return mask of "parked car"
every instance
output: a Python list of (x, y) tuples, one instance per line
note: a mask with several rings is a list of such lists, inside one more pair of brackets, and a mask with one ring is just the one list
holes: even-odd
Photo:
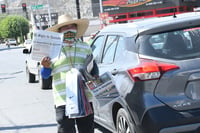
[(26, 39), (24, 43), (25, 48), (30, 49), (31, 47), (32, 39)]
[(16, 39), (10, 38), (12, 39), (8, 39), (6, 43), (6, 45), (15, 45), (16, 47), (17, 43)]
[(172, 16), (143, 20), (132, 23), (110, 25), (100, 31), (91, 45), (93, 50), (94, 57), (99, 67), (100, 79), (102, 81), (102, 75), (110, 75), (113, 85), (107, 82), (100, 88), (105, 90), (101, 92), (94, 99), (93, 106), (94, 104), (95, 122), (110, 130), (111, 132), (124, 133), (195, 133), (200, 132), (200, 13), (186, 13)]
[(32, 49), (32, 45), (31, 44), (30, 48), (27, 48), (23, 49), (23, 53), (27, 55), (27, 57), (25, 63), (26, 67), (26, 71), (27, 79), (28, 83), (35, 83), (37, 81), (41, 82), (41, 89), (51, 89), (52, 87), (52, 78), (51, 76), (47, 79), (42, 78), (40, 74), (41, 65), (40, 62), (37, 61), (32, 59), (31, 56)]

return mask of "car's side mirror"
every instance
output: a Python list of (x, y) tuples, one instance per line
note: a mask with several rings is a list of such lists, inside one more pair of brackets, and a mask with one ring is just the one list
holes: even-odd
[(30, 53), (28, 49), (23, 49), (23, 54), (29, 54)]

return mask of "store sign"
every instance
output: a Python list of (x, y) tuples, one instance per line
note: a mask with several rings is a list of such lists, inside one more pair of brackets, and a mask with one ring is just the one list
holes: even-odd
[[(38, 14), (40, 15), (35, 14), (34, 17), (36, 23), (39, 22), (48, 22), (49, 20), (49, 16), (46, 12), (46, 14)], [(57, 22), (58, 18), (58, 13), (51, 13), (51, 18), (52, 20), (56, 20)]]

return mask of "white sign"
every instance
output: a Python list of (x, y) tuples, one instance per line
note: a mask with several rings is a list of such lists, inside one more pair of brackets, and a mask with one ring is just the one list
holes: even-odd
[(41, 30), (36, 30), (33, 34), (33, 45), (31, 55), (32, 59), (37, 61), (41, 61), (42, 58), (46, 56), (51, 57), (49, 58), (53, 59), (59, 56), (62, 47), (63, 41), (63, 34), (61, 33), (52, 32)]

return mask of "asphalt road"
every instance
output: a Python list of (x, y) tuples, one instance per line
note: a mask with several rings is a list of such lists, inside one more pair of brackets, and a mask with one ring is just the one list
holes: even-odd
[[(36, 82), (31, 84), (26, 82), (25, 61), (26, 55), (22, 54), (23, 47), (17, 47), (13, 46), (9, 49), (4, 45), (0, 44), (0, 91), (1, 89), (0, 96), (0, 133), (56, 133), (56, 125), (54, 107), (53, 103), (53, 99), (51, 90), (40, 90), (40, 83)], [(95, 129), (95, 133), (109, 133), (108, 131), (98, 125)]]

